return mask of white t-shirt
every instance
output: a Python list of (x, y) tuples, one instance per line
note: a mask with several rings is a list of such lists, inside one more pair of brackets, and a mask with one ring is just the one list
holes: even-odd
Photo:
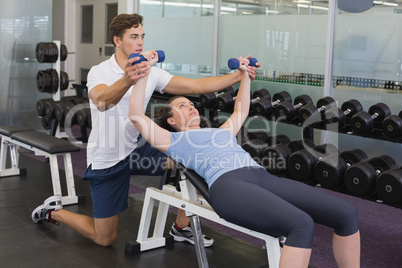
[[(113, 166), (126, 157), (137, 147), (137, 141), (139, 133), (128, 117), (129, 105), (132, 90), (132, 86), (117, 104), (113, 107), (103, 112), (99, 111), (91, 99), (89, 101), (91, 110), (92, 128), (88, 141), (87, 152), (87, 165), (92, 164), (92, 169), (105, 169)], [(96, 85), (103, 84), (110, 86), (123, 76), (124, 72), (117, 63), (113, 54), (111, 58), (95, 66), (93, 66), (88, 74), (87, 85), (89, 93)], [(173, 76), (167, 72), (157, 67), (152, 67), (148, 78), (144, 103), (145, 109), (154, 91), (162, 92)]]

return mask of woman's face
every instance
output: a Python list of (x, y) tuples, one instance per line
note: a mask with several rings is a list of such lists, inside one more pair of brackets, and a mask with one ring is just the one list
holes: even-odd
[(193, 128), (199, 128), (200, 122), (200, 118), (198, 110), (195, 107), (194, 103), (184, 97), (180, 97), (173, 100), (170, 104), (172, 106), (172, 110), (173, 116), (168, 119), (168, 123), (176, 130), (181, 131), (187, 130)]

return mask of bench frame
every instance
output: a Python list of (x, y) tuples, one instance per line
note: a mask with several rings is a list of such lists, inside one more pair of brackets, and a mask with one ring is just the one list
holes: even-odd
[[(63, 196), (62, 197), (62, 205), (77, 204), (80, 198), (76, 195), (71, 155), (69, 152), (52, 154), (16, 140), (6, 135), (0, 135), (1, 139), (1, 144), (0, 155), (1, 159), (0, 166), (0, 177), (20, 175), (21, 173), (18, 167), (19, 159), (19, 148), (22, 147), (32, 151), (37, 155), (48, 157), (50, 165), (53, 190), (53, 194)], [(58, 163), (57, 157), (62, 155), (64, 163), (67, 192), (67, 196), (62, 195)], [(7, 168), (6, 166), (7, 154), (7, 147), (9, 147), (11, 162), (11, 167)]]
[[(205, 251), (202, 235), (201, 226), (199, 220), (199, 216), (233, 229), (255, 237), (265, 241), (269, 267), (279, 267), (279, 262), (281, 253), (281, 249), (279, 239), (271, 236), (248, 229), (226, 221), (218, 216), (205, 199), (198, 195), (195, 188), (185, 176), (181, 174), (180, 188), (182, 192), (178, 192), (174, 186), (168, 185), (164, 185), (162, 190), (152, 187), (148, 187), (146, 191), (137, 239), (136, 241), (127, 241), (125, 249), (126, 254), (133, 254), (160, 247), (167, 246), (172, 242), (163, 236), (167, 218), (169, 206), (173, 206), (186, 211), (186, 215), (190, 218), (190, 222), (193, 232), (198, 263), (199, 267), (209, 267)], [(155, 205), (155, 201), (159, 201), (156, 219), (152, 236), (148, 237), (150, 229), (153, 210)]]

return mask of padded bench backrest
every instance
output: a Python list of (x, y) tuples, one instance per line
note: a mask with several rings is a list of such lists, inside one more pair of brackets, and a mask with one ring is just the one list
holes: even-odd
[(18, 132), (11, 135), (11, 138), (28, 145), (46, 152), (53, 154), (60, 153), (75, 152), (80, 150), (80, 148), (74, 145), (68, 141), (52, 136), (42, 132), (32, 131), (26, 131), (22, 132)]
[(23, 126), (18, 125), (15, 125), (11, 126), (0, 126), (0, 134), (6, 136), (10, 137), (13, 134), (18, 132), (29, 131), (34, 131), (33, 129)]
[(208, 185), (203, 178), (194, 171), (194, 170), (186, 168), (186, 167), (179, 163), (175, 163), (178, 169), (194, 186), (205, 199), (209, 204), (210, 202), (209, 192), (208, 189)]

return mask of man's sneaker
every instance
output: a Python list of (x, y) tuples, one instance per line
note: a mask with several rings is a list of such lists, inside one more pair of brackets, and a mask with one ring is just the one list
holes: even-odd
[(51, 213), (53, 210), (57, 210), (62, 209), (62, 205), (61, 196), (52, 196), (48, 198), (47, 198), (42, 205), (38, 206), (32, 213), (32, 220), (36, 223), (42, 222), (42, 221), (46, 220), (52, 223), (57, 224), (59, 223), (51, 218)]
[[(175, 241), (180, 242), (186, 241), (194, 245), (194, 241), (191, 227), (187, 226), (181, 229), (176, 226), (176, 223), (173, 223), (173, 224), (169, 233), (169, 234), (173, 236)], [(209, 247), (213, 245), (214, 241), (213, 239), (207, 236), (203, 235), (204, 245), (204, 247)]]

